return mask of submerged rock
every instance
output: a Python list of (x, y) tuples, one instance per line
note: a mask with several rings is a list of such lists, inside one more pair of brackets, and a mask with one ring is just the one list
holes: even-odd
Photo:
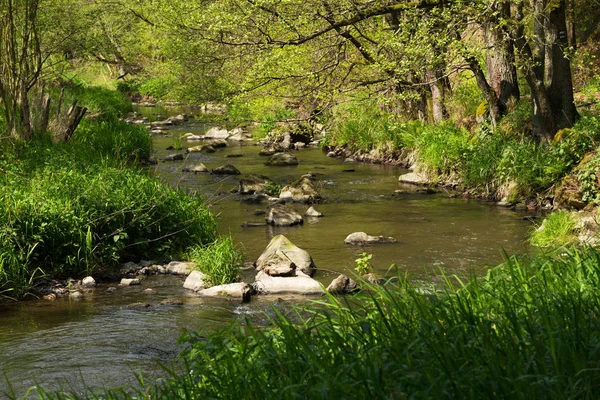
[(236, 168), (231, 164), (227, 164), (216, 168), (212, 170), (212, 173), (218, 175), (239, 175), (242, 173)]
[(266, 165), (273, 166), (293, 166), (298, 165), (298, 160), (293, 154), (285, 152), (279, 152), (274, 154), (267, 160)]
[(267, 274), (274, 273), (277, 275), (290, 274), (299, 274), (311, 276), (315, 273), (316, 267), (311, 256), (308, 252), (296, 246), (283, 235), (278, 235), (273, 238), (255, 263), (256, 269), (260, 271), (265, 270)]
[(396, 239), (391, 237), (379, 236), (371, 236), (363, 232), (354, 232), (347, 236), (344, 241), (345, 244), (357, 245), (358, 244), (372, 244), (393, 243), (397, 243)]
[(253, 286), (255, 292), (259, 294), (273, 295), (288, 294), (315, 295), (322, 295), (324, 292), (319, 282), (307, 276), (283, 277), (274, 277), (270, 276), (263, 271), (260, 271), (256, 276)]
[(272, 225), (279, 226), (290, 226), (304, 223), (303, 222), (303, 217), (296, 211), (292, 208), (288, 206), (284, 205), (276, 205), (269, 208), (266, 213), (265, 219), (267, 223)]

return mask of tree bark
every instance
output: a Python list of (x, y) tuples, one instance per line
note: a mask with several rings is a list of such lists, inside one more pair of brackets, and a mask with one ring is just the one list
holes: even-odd
[(486, 64), (486, 71), (487, 79), (490, 85), (494, 90), (499, 100), (499, 106), (501, 115), (513, 110), (520, 97), (520, 92), (517, 77), (517, 71), (515, 62), (514, 43), (505, 27), (501, 25), (500, 20), (506, 20), (511, 18), (511, 10), (510, 1), (505, 0), (496, 4), (493, 9), (495, 17), (484, 25), (486, 46), (489, 50), (487, 55)]

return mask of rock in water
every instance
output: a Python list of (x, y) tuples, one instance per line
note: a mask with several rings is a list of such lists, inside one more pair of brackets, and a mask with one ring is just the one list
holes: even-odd
[(295, 271), (296, 276), (299, 272), (304, 275), (311, 276), (316, 272), (316, 267), (309, 253), (293, 244), (289, 239), (282, 235), (278, 235), (273, 238), (261, 255), (255, 263), (256, 268), (260, 271), (264, 270), (268, 273), (278, 271), (279, 273), (283, 271), (289, 274), (289, 269)]
[(303, 223), (303, 217), (291, 207), (284, 205), (276, 205), (269, 208), (266, 213), (265, 219), (267, 223), (272, 225), (279, 226), (290, 226)]
[(390, 243), (394, 243), (398, 242), (393, 238), (391, 237), (377, 236), (371, 236), (363, 232), (354, 232), (347, 236), (344, 241), (345, 244), (350, 244), (354, 245), (361, 244), (373, 244)]
[(355, 281), (343, 274), (334, 279), (331, 283), (326, 289), (329, 293), (336, 294), (342, 294), (355, 292), (359, 289), (357, 284)]
[(316, 210), (311, 206), (305, 213), (304, 215), (307, 217), (312, 217), (319, 218), (324, 216), (324, 215)]
[(205, 289), (199, 291), (198, 293), (203, 296), (212, 297), (221, 297), (238, 298), (245, 302), (249, 301), (253, 291), (252, 287), (248, 284), (244, 282), (240, 282), (238, 283), (234, 283), (215, 286)]
[(241, 194), (252, 194), (256, 192), (264, 192), (267, 184), (273, 180), (265, 176), (261, 175), (250, 174), (247, 177), (240, 179), (239, 192)]
[(212, 170), (213, 174), (220, 175), (239, 175), (242, 173), (236, 168), (231, 164), (227, 164), (216, 168)]
[(285, 152), (279, 152), (274, 154), (270, 157), (266, 163), (266, 165), (275, 166), (291, 166), (298, 165), (298, 160), (293, 154)]
[(319, 199), (320, 195), (314, 185), (312, 180), (308, 176), (303, 176), (290, 184), (282, 188), (280, 195), (280, 199), (288, 201), (303, 202), (310, 202)]
[(201, 290), (205, 288), (204, 278), (204, 274), (200, 271), (194, 269), (187, 277), (183, 285), (184, 288), (190, 290), (197, 291)]
[(319, 295), (323, 294), (324, 292), (319, 282), (307, 276), (285, 277), (271, 277), (263, 271), (260, 271), (256, 276), (253, 286), (254, 290), (259, 294), (275, 295), (286, 294)]

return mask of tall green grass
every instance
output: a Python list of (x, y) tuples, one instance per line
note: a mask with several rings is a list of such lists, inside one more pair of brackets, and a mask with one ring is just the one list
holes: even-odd
[(243, 261), (243, 255), (236, 249), (231, 236), (219, 238), (212, 243), (202, 246), (200, 245), (192, 247), (189, 252), (189, 259), (195, 263), (200, 271), (204, 273), (206, 282), (210, 286), (214, 286), (231, 283), (239, 281), (241, 268)]
[[(464, 284), (448, 277), (444, 286), (434, 291), (427, 291), (414, 286), (401, 276), (396, 283), (380, 287), (371, 286), (361, 295), (354, 297), (328, 297), (324, 300), (286, 315), (279, 313), (264, 327), (234, 324), (228, 329), (205, 337), (196, 332), (185, 337), (188, 347), (181, 355), (187, 366), (183, 375), (172, 371), (170, 377), (121, 398), (185, 399), (213, 398), (226, 399), (245, 398), (249, 399), (408, 398), (594, 398), (600, 383), (600, 253), (593, 248), (571, 250), (565, 250), (539, 258), (522, 260), (512, 257), (483, 277), (475, 278)], [(76, 395), (62, 394), (46, 398), (80, 398)], [(114, 392), (107, 398), (117, 398), (124, 392)]]

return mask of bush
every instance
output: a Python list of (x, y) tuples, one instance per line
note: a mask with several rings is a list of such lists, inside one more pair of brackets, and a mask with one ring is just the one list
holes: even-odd
[(439, 175), (450, 175), (461, 171), (464, 165), (469, 146), (469, 134), (466, 130), (461, 129), (450, 123), (446, 123), (438, 125), (425, 125), (422, 131), (415, 141), (418, 157), (424, 168)]
[(84, 161), (62, 147), (45, 147), (37, 143), (20, 148), (20, 159), (7, 157), (0, 163), (6, 172), (0, 188), (0, 219), (2, 230), (0, 245), (0, 292), (11, 289), (15, 298), (25, 293), (33, 276), (42, 272), (57, 277), (77, 277), (96, 269), (103, 269), (103, 273), (125, 261), (155, 258), (176, 257), (193, 245), (212, 243), (215, 238), (215, 222), (210, 212), (200, 200), (159, 182), (142, 169), (120, 166), (113, 161), (98, 163)]

